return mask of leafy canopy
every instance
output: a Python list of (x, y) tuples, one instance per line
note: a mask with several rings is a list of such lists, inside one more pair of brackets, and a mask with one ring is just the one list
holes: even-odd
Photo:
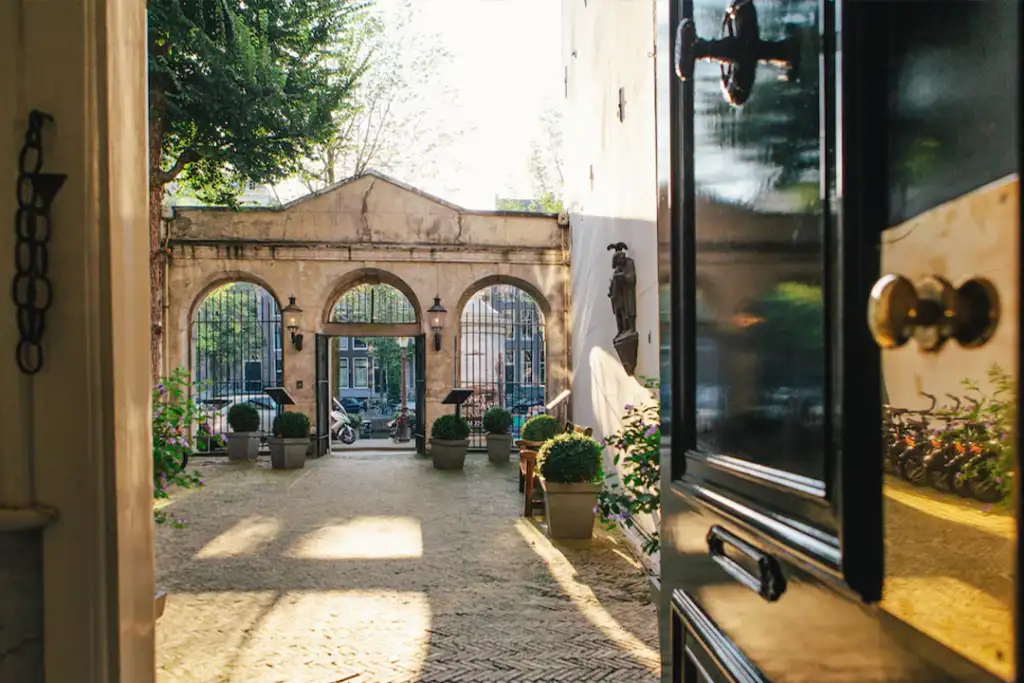
[(270, 183), (297, 171), (301, 159), (334, 131), (334, 116), (349, 106), (350, 94), (367, 65), (350, 43), (349, 25), (368, 4), (362, 0), (148, 0), (148, 22), (152, 162), (155, 166), (150, 183), (157, 188), (178, 177), (206, 201), (232, 204), (244, 179)]

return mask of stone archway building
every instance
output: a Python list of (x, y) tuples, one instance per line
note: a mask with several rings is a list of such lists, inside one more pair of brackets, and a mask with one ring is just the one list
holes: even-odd
[(497, 283), (516, 284), (535, 297), (544, 314), (547, 331), (547, 393), (551, 398), (569, 387), (568, 313), (569, 273), (568, 232), (553, 216), (515, 212), (466, 210), (372, 171), (280, 207), (229, 209), (216, 207), (176, 208), (168, 224), (169, 267), (164, 358), (166, 367), (191, 367), (191, 320), (195, 308), (208, 291), (228, 281), (246, 281), (260, 284), (284, 307), (292, 295), (302, 310), (298, 324), (305, 340), (301, 351), (294, 348), (286, 331), (282, 353), (284, 384), (300, 411), (315, 417), (315, 368), (312, 336), (317, 333), (356, 336), (384, 332), (379, 324), (364, 332), (353, 324), (339, 325), (328, 321), (333, 305), (346, 290), (363, 283), (387, 283), (402, 291), (417, 310), (418, 323), (395, 326), (384, 333), (399, 336), (423, 333), (432, 339), (425, 312), (437, 295), (449, 311), (439, 352), (428, 342), (426, 372), (426, 423), (451, 409), (439, 403), (456, 382), (459, 321), (463, 305), (483, 286)]

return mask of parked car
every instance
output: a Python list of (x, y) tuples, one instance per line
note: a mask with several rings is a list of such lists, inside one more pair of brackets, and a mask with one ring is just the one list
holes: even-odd
[(340, 402), (343, 408), (350, 413), (365, 413), (367, 410), (367, 403), (365, 399), (350, 396), (341, 398)]
[(277, 405), (269, 396), (256, 394), (247, 395), (231, 395), (199, 399), (197, 403), (198, 407), (209, 415), (206, 421), (210, 426), (211, 435), (223, 434), (230, 431), (227, 419), (227, 413), (231, 405), (238, 403), (247, 403), (254, 406), (260, 414), (260, 429), (265, 432), (269, 432), (278, 413)]

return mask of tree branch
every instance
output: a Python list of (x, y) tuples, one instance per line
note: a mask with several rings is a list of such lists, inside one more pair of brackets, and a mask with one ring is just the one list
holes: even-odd
[(190, 148), (185, 150), (180, 154), (171, 168), (166, 171), (158, 168), (154, 173), (153, 184), (162, 186), (174, 180), (184, 169), (188, 164), (199, 160), (200, 156), (196, 150)]

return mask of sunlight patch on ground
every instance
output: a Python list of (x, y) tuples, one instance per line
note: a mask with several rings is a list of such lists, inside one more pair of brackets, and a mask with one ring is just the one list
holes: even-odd
[(885, 496), (895, 501), (937, 518), (968, 526), (981, 531), (1010, 540), (1015, 538), (1016, 524), (1013, 516), (1000, 511), (998, 507), (954, 497), (950, 494), (943, 494), (926, 488), (916, 489), (910, 484), (887, 476), (884, 488)]
[(1008, 606), (984, 591), (956, 578), (930, 575), (913, 577), (886, 577), (882, 608), (957, 651), (967, 654), (970, 658), (1008, 678), (1012, 673), (1012, 663), (1008, 655), (1013, 649), (1013, 634), (1012, 613)]
[[(235, 593), (178, 594), (170, 597), (165, 617), (158, 622), (158, 656), (169, 650), (185, 654), (184, 661), (159, 661), (160, 683), (267, 683), (284, 681), (309, 682), (348, 680), (366, 681), (411, 680), (422, 672), (427, 654), (431, 616), (427, 595), (417, 592), (381, 591), (293, 591), (280, 595), (265, 592)], [(198, 629), (188, 617), (199, 611), (221, 617), (213, 623), (206, 616)]]
[[(168, 595), (165, 614), (156, 623), (156, 647), (159, 683), (212, 683), (227, 680), (223, 674), (236, 664), (248, 633), (255, 628), (277, 599), (277, 593), (273, 591), (234, 592), (182, 593)], [(203, 615), (197, 622), (196, 615)]]
[(260, 681), (334, 681), (358, 674), (356, 680), (385, 681), (400, 673), (409, 678), (422, 671), (427, 652), (431, 614), (426, 594), (419, 593), (380, 591), (332, 592), (297, 592), (285, 594), (264, 620), (265, 628), (255, 631), (244, 649), (240, 663), (231, 673), (231, 683), (249, 683)]
[(625, 652), (629, 653), (639, 663), (653, 672), (660, 672), (660, 654), (622, 627), (619, 623), (602, 605), (589, 586), (577, 580), (575, 568), (541, 531), (525, 518), (519, 518), (515, 524), (516, 530), (543, 561), (551, 574), (562, 590), (573, 602), (582, 615)]
[(240, 521), (232, 527), (214, 538), (195, 555), (195, 559), (205, 559), (231, 557), (256, 554), (261, 548), (275, 540), (279, 535), (281, 528), (281, 521), (275, 518), (256, 515)]
[(304, 536), (287, 554), (291, 557), (307, 559), (398, 559), (421, 558), (423, 554), (422, 528), (419, 520), (411, 517), (364, 516), (343, 523), (325, 526)]

